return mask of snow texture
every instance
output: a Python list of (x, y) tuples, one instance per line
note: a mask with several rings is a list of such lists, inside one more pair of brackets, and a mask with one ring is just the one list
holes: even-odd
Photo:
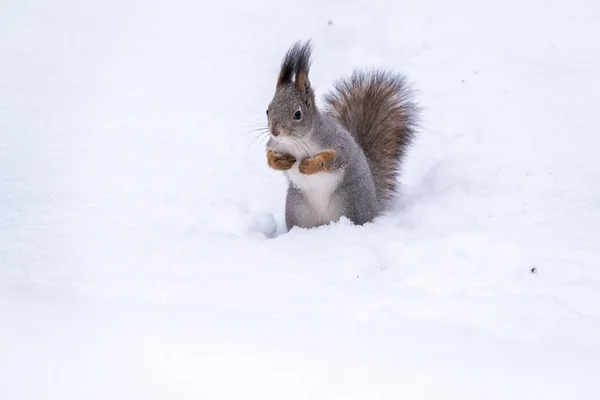
[[(600, 100), (600, 7), (590, 0), (515, 1), (368, 0), (291, 2), (279, 0), (198, 2), (110, 0), (101, 2), (4, 0), (0, 14), (0, 398), (5, 399), (377, 399), (600, 399), (600, 125), (596, 113)], [(312, 38), (315, 46), (311, 77), (318, 97), (331, 88), (333, 81), (359, 67), (386, 67), (406, 73), (423, 108), (422, 130), (404, 165), (401, 194), (392, 212), (361, 228), (345, 220), (313, 230), (284, 230), (285, 179), (267, 167), (263, 141), (251, 131), (265, 124), (265, 109), (272, 95), (281, 58), (293, 41)]]

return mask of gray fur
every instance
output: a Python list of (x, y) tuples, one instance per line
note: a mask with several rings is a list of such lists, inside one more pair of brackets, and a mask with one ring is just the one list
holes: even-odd
[[(397, 75), (382, 72), (364, 73), (357, 72), (348, 80), (342, 80), (336, 84), (336, 91), (326, 96), (326, 109), (324, 113), (315, 106), (314, 93), (308, 78), (311, 47), (310, 41), (302, 45), (298, 41), (288, 51), (283, 61), (275, 93), (268, 109), (269, 129), (282, 132), (276, 136), (272, 134), (267, 144), (267, 148), (276, 152), (292, 155), (297, 160), (292, 167), (284, 173), (288, 181), (288, 189), (286, 203), (286, 223), (289, 230), (294, 226), (310, 228), (330, 223), (344, 215), (358, 226), (368, 222), (386, 210), (396, 189), (396, 174), (399, 169), (401, 159), (414, 134), (416, 106), (409, 102), (403, 78)], [(298, 172), (298, 166), (301, 161), (325, 151), (336, 151), (336, 158), (329, 171), (308, 175)], [(300, 111), (302, 116), (300, 120), (293, 119), (295, 111)], [(296, 78), (292, 82), (291, 70)]]

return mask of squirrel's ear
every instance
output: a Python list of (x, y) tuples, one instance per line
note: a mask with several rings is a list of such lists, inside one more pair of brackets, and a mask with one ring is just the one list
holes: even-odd
[(298, 71), (296, 75), (295, 82), (296, 89), (298, 92), (302, 94), (306, 94), (310, 88), (310, 83), (308, 77), (308, 73), (305, 71)]
[(310, 59), (312, 48), (310, 40), (298, 47), (296, 51), (297, 55), (295, 67), (295, 86), (297, 91), (307, 99), (307, 106), (311, 107), (312, 97), (313, 97), (311, 85), (308, 77), (310, 68), (311, 61)]
[(280, 72), (278, 78), (276, 88), (278, 88), (285, 84), (288, 84), (292, 82), (292, 78), (296, 67), (299, 53), (300, 49), (300, 43), (296, 42), (287, 52), (281, 64)]
[(312, 108), (314, 103), (314, 93), (309, 80), (308, 75), (305, 71), (300, 71), (296, 76), (295, 86), (299, 94), (301, 94), (305, 101), (305, 103), (308, 108)]
[(292, 82), (293, 69), (294, 68), (287, 65), (283, 64), (280, 71), (277, 81), (276, 88), (278, 88), (285, 84), (288, 84)]

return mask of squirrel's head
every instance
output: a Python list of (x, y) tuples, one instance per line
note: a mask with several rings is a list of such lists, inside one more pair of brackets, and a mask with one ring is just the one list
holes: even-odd
[(289, 49), (283, 60), (277, 82), (275, 94), (267, 109), (267, 117), (271, 136), (278, 140), (289, 138), (306, 136), (312, 132), (316, 114), (314, 95), (308, 76), (310, 65), (311, 44), (309, 40), (304, 44), (297, 42)]

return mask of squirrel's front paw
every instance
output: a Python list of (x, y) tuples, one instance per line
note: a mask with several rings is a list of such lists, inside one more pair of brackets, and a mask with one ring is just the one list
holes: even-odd
[(268, 164), (272, 169), (279, 170), (289, 170), (295, 162), (296, 160), (294, 157), (288, 154), (277, 153), (271, 150), (267, 150), (267, 156)]
[(320, 153), (313, 157), (303, 160), (299, 165), (299, 171), (304, 174), (314, 174), (320, 172), (324, 172), (329, 171), (335, 159), (336, 152), (332, 151), (328, 151)]

